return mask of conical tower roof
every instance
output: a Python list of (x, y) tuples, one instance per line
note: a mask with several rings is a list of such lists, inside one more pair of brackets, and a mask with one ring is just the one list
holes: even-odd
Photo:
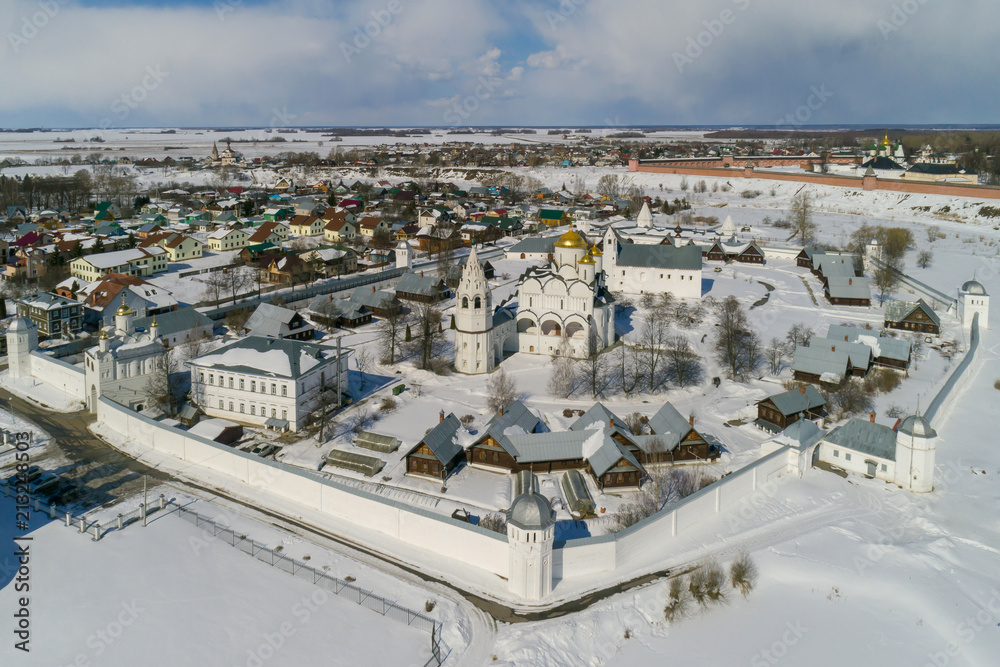
[(459, 286), (459, 291), (479, 291), (488, 292), (488, 286), (482, 264), (479, 261), (476, 246), (473, 246), (463, 271), (461, 280)]
[(648, 202), (644, 201), (643, 205), (637, 217), (637, 225), (640, 227), (652, 227), (653, 220), (651, 211)]

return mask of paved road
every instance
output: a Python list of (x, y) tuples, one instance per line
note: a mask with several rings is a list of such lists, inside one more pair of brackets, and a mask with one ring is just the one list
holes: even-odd
[(12, 401), (15, 414), (39, 427), (52, 437), (52, 443), (31, 462), (54, 472), (69, 481), (59, 488), (62, 492), (57, 500), (61, 504), (68, 503), (75, 508), (87, 509), (132, 496), (142, 491), (143, 475), (147, 475), (150, 486), (171, 480), (170, 476), (129, 457), (109, 446), (87, 429), (96, 418), (90, 412), (64, 413), (53, 413), (0, 389), (0, 409), (9, 411)]

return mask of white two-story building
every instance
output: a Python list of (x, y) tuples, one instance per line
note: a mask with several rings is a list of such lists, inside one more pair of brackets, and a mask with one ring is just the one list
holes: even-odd
[(336, 348), (294, 340), (249, 336), (188, 362), (191, 373), (192, 397), (207, 415), (247, 424), (283, 430), (299, 431), (308, 423), (310, 414), (321, 404), (323, 392), (331, 392), (334, 397), (338, 388), (338, 368), (340, 376), (340, 392), (348, 393), (348, 360), (351, 350), (343, 349), (338, 359)]

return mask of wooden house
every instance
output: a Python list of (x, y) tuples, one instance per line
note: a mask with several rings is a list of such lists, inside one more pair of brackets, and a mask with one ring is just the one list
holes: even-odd
[(407, 475), (428, 478), (444, 482), (463, 460), (463, 447), (455, 442), (462, 427), (460, 421), (453, 413), (446, 416), (442, 410), (439, 416), (439, 423), (433, 428), (405, 455)]
[(814, 386), (803, 384), (799, 388), (775, 395), (758, 402), (758, 416), (756, 423), (759, 427), (772, 432), (778, 432), (783, 430), (800, 419), (822, 419), (825, 415), (825, 401), (820, 393)]
[(915, 302), (901, 301), (889, 301), (885, 307), (884, 326), (887, 328), (912, 332), (918, 332), (936, 335), (940, 334), (941, 323), (940, 318), (933, 309), (921, 300)]

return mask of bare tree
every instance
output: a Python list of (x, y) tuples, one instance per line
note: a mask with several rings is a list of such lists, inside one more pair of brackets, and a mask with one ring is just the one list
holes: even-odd
[(790, 218), (791, 226), (793, 232), (791, 238), (798, 238), (803, 247), (808, 244), (815, 234), (816, 226), (812, 219), (812, 203), (808, 193), (802, 192), (793, 198)]
[(765, 355), (769, 370), (771, 374), (776, 376), (780, 374), (787, 352), (786, 344), (783, 340), (777, 337), (772, 337), (768, 346), (765, 351)]
[(221, 302), (225, 293), (228, 283), (227, 277), (220, 271), (213, 271), (205, 278), (204, 282), (206, 286), (205, 295), (208, 300), (217, 304)]
[(373, 362), (373, 358), (370, 349), (367, 347), (363, 347), (355, 356), (355, 363), (360, 376), (360, 388), (363, 392), (367, 379), (367, 374), (371, 369)]
[(787, 342), (792, 349), (800, 346), (804, 347), (808, 346), (814, 334), (813, 330), (804, 324), (798, 323), (791, 327), (786, 337)]
[(699, 355), (695, 352), (687, 338), (682, 335), (676, 335), (669, 338), (665, 350), (666, 368), (667, 376), (680, 387), (685, 387), (696, 382), (700, 379), (702, 371)]
[(394, 365), (399, 351), (402, 333), (407, 325), (401, 308), (388, 308), (378, 324), (380, 355), (380, 363)]
[(153, 360), (153, 371), (149, 376), (144, 388), (146, 398), (149, 405), (157, 407), (170, 416), (176, 415), (181, 399), (181, 391), (183, 387), (183, 379), (179, 362), (173, 352), (169, 350), (165, 350)]
[(227, 315), (225, 319), (226, 324), (232, 332), (238, 335), (243, 335), (247, 333), (246, 324), (250, 316), (249, 310), (245, 308), (231, 310)]
[(648, 391), (653, 392), (663, 379), (660, 377), (661, 365), (664, 357), (666, 344), (669, 337), (669, 318), (665, 309), (657, 307), (647, 313), (647, 317), (639, 333), (639, 344), (642, 349), (645, 360), (648, 383)]
[(552, 368), (548, 388), (553, 395), (562, 398), (567, 398), (573, 393), (576, 383), (576, 378), (573, 359), (568, 355), (569, 347), (565, 335), (559, 349), (560, 354), (552, 358), (551, 364)]
[(728, 369), (730, 377), (734, 379), (739, 378), (742, 373), (742, 366), (741, 355), (743, 334), (746, 327), (746, 316), (738, 300), (734, 296), (730, 296), (719, 303), (718, 310), (719, 319), (717, 336), (714, 347), (719, 363)]
[(616, 352), (613, 362), (615, 369), (616, 381), (622, 392), (628, 396), (632, 394), (645, 378), (643, 365), (638, 347), (622, 344)]
[(917, 258), (917, 265), (921, 268), (925, 269), (929, 267), (933, 260), (933, 255), (930, 250), (924, 249), (919, 252)]
[(891, 294), (898, 287), (901, 277), (901, 259), (897, 257), (893, 257), (883, 254), (883, 260), (876, 264), (874, 272), (874, 283), (880, 294), (880, 305), (884, 304), (884, 299), (887, 294)]
[(506, 407), (516, 401), (518, 396), (514, 379), (505, 370), (502, 365), (500, 369), (493, 373), (489, 378), (487, 382), (488, 408), (493, 412), (497, 412), (502, 408)]
[(319, 433), (317, 446), (325, 441), (332, 418), (339, 407), (340, 403), (340, 398), (337, 394), (336, 382), (331, 382), (327, 379), (318, 388), (312, 414), (312, 419), (319, 424)]
[(237, 301), (238, 297), (242, 295), (251, 288), (254, 282), (253, 271), (250, 267), (234, 267), (229, 269), (222, 274), (225, 278), (226, 282), (226, 290), (231, 295), (234, 305)]
[(603, 196), (618, 198), (621, 194), (625, 186), (626, 179), (623, 178), (616, 174), (606, 174), (599, 179), (597, 186), (597, 192)]
[(577, 364), (582, 379), (591, 392), (591, 396), (595, 398), (604, 392), (609, 382), (608, 371), (610, 359), (600, 348), (598, 334), (593, 326), (588, 336), (588, 355)]
[(444, 335), (441, 327), (442, 319), (441, 312), (429, 304), (423, 304), (414, 311), (414, 333), (413, 342), (418, 368), (437, 372), (442, 371), (437, 362), (441, 354), (444, 341)]

